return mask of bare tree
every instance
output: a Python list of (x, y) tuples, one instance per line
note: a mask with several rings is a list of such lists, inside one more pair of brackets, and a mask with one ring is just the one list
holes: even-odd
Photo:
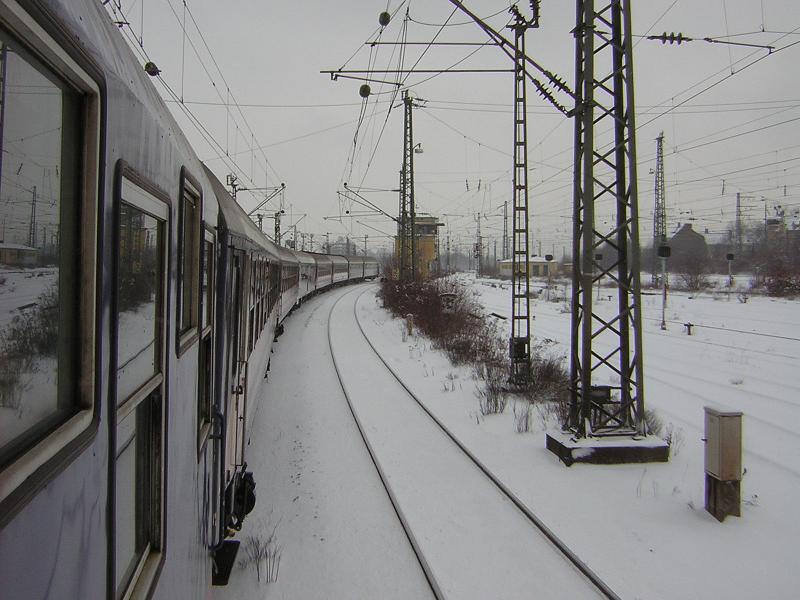
[(701, 254), (680, 253), (672, 260), (671, 271), (676, 273), (686, 288), (693, 291), (699, 290), (705, 287), (708, 283), (707, 278), (710, 267), (710, 261), (707, 255)]

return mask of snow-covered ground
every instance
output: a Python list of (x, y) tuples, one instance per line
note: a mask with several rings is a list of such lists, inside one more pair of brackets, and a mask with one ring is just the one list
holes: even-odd
[[(604, 466), (577, 464), (567, 468), (545, 449), (545, 430), (557, 426), (548, 411), (534, 409), (531, 433), (516, 433), (512, 405), (501, 415), (481, 416), (476, 391), (479, 384), (470, 369), (454, 366), (424, 338), (402, 335), (403, 324), (387, 315), (374, 296), (375, 285), (360, 296), (357, 313), (371, 341), (407, 384), (439, 419), (622, 598), (792, 598), (800, 587), (800, 571), (795, 553), (800, 527), (793, 510), (800, 501), (800, 375), (800, 313), (797, 302), (751, 296), (745, 304), (733, 297), (673, 293), (669, 300), (667, 332), (660, 329), (660, 296), (644, 296), (645, 400), (677, 432), (670, 463)], [(272, 362), (272, 371), (247, 450), (249, 464), (257, 473), (259, 501), (240, 538), (269, 532), (276, 523), (283, 555), (277, 584), (258, 583), (251, 569), (235, 569), (229, 588), (215, 590), (214, 598), (349, 598), (418, 597), (423, 592), (396, 588), (415, 569), (393, 514), (386, 506), (336, 383), (322, 331), (332, 304), (341, 294), (360, 295), (365, 285), (353, 291), (336, 290), (311, 301), (290, 317)], [(744, 411), (744, 466), (742, 517), (719, 523), (704, 510), (703, 405)], [(567, 355), (570, 316), (561, 302), (533, 301), (533, 333), (540, 348), (557, 356)], [(511, 301), (503, 283), (467, 279), (488, 312), (507, 316)], [(339, 321), (335, 332), (344, 341), (361, 335), (355, 327), (343, 328)], [(358, 352), (345, 355), (351, 371), (358, 373)], [(377, 402), (387, 391), (378, 385), (372, 392)], [(453, 546), (454, 566), (465, 549)], [(685, 334), (685, 322), (695, 323), (692, 337)], [(436, 530), (414, 532), (435, 537)]]
[[(285, 323), (285, 332), (275, 346), (266, 393), (255, 408), (246, 447), (246, 460), (256, 479), (257, 504), (237, 538), (243, 541), (228, 586), (212, 589), (213, 599), (252, 600), (270, 598), (313, 600), (342, 599), (423, 599), (433, 597), (358, 431), (339, 384), (328, 347), (327, 328), (329, 314), (338, 297), (353, 292), (352, 288), (340, 288), (315, 298), (296, 311)], [(268, 584), (262, 571), (260, 582), (254, 566), (245, 561), (253, 539), (267, 540), (274, 531), (273, 547), (281, 554), (277, 581)]]
[[(667, 332), (660, 331), (660, 296), (645, 296), (644, 355), (647, 404), (679, 433), (673, 456), (668, 464), (602, 466), (577, 464), (567, 469), (544, 446), (545, 429), (556, 425), (543, 414), (533, 420), (535, 432), (516, 434), (511, 409), (502, 415), (480, 416), (474, 380), (467, 369), (454, 368), (423, 339), (401, 340), (401, 326), (375, 305), (365, 322), (369, 335), (429, 406), (569, 545), (624, 598), (795, 598), (800, 581), (794, 549), (800, 537), (800, 523), (791, 515), (800, 498), (800, 393), (800, 340), (800, 313), (797, 302), (752, 296), (743, 304), (735, 298), (683, 294), (670, 295)], [(704, 511), (703, 442), (703, 405), (744, 411), (744, 465), (747, 471), (742, 484), (743, 514), (720, 523)], [(547, 351), (565, 357), (569, 345), (569, 314), (559, 302), (534, 301), (533, 334)], [(498, 282), (470, 281), (473, 291), (490, 313), (509, 315), (509, 291)], [(684, 322), (695, 323), (691, 338), (685, 334)]]
[[(0, 377), (8, 388), (0, 405), (0, 440), (6, 441), (13, 439), (57, 410), (56, 388), (57, 384), (57, 364), (55, 358), (48, 356), (35, 356), (26, 364), (0, 365)], [(19, 317), (34, 309), (44, 293), (58, 283), (58, 268), (10, 268), (3, 266), (0, 270), (0, 345), (2, 345), (15, 317)], [(10, 369), (17, 370), (13, 375), (3, 372)]]

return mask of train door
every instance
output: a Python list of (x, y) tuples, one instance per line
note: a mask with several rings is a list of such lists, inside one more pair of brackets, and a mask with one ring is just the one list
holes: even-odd
[(214, 407), (214, 387), (215, 343), (214, 321), (217, 256), (216, 236), (210, 228), (204, 227), (201, 251), (200, 291), (200, 337), (198, 366), (197, 419), (198, 475), (202, 492), (198, 496), (199, 512), (203, 517), (202, 539), (206, 544), (213, 535), (216, 520), (213, 504), (212, 481), (219, 471), (219, 446), (208, 441), (212, 436)]
[(228, 379), (230, 386), (227, 393), (227, 409), (226, 438), (227, 444), (226, 453), (227, 461), (226, 468), (228, 481), (243, 463), (244, 441), (244, 409), (246, 374), (246, 362), (244, 358), (244, 312), (243, 301), (244, 279), (244, 252), (233, 251), (231, 263), (231, 282), (229, 304), (228, 354), (229, 358), (229, 367)]
[(130, 596), (134, 589), (145, 590), (155, 581), (164, 558), (164, 541), (166, 466), (165, 458), (167, 426), (165, 396), (166, 350), (166, 305), (169, 210), (168, 199), (153, 190), (143, 188), (126, 177), (122, 177), (118, 192), (116, 246), (115, 359), (116, 400), (111, 409), (111, 447), (115, 450), (110, 488), (113, 530), (110, 556), (114, 575), (112, 588), (116, 597)]

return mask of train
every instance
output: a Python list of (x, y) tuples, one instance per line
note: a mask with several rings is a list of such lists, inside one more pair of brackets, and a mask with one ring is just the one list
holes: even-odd
[(272, 348), (290, 312), (313, 295), (343, 284), (373, 280), (381, 274), (378, 262), (370, 256), (342, 256), (299, 251), (274, 244), (255, 224), (193, 150), (145, 70), (100, 2), (93, 0), (0, 0), (0, 206), (4, 233), (0, 245), (0, 591), (3, 598), (202, 598), (227, 581), (239, 547), (236, 534), (262, 491), (248, 469), (246, 441), (257, 401), (266, 396)]

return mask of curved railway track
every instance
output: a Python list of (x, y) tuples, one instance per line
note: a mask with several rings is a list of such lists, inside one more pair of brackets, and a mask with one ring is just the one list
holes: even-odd
[[(353, 304), (353, 318), (358, 327), (361, 336), (390, 377), (404, 390), (407, 399), (420, 409), (427, 419), (443, 434), (464, 460), (476, 468), (482, 476), (522, 517), (536, 533), (546, 539), (552, 553), (557, 554), (582, 576), (586, 584), (597, 596), (609, 599), (619, 600), (619, 596), (551, 530), (461, 442), (424, 404), (406, 385), (380, 354), (367, 336), (359, 319), (357, 311), (358, 300), (368, 290), (363, 290)], [(367, 425), (363, 422), (353, 401), (340, 365), (331, 332), (334, 310), (341, 299), (353, 293), (349, 292), (337, 300), (331, 309), (328, 324), (328, 343), (338, 378), (352, 414), (386, 490), (431, 586), (432, 591), (437, 598), (445, 598), (440, 584), (401, 506), (388, 474), (381, 461), (370, 438)]]
[(414, 534), (392, 488), (388, 483), (388, 479), (386, 474), (365, 431), (364, 425), (355, 410), (340, 371), (340, 367), (334, 351), (331, 336), (331, 326), (333, 311), (342, 299), (352, 294), (354, 290), (350, 290), (343, 294), (332, 304), (328, 315), (327, 338), (331, 357), (339, 384), (347, 402), (348, 407), (384, 488), (422, 570), (424, 574), (432, 593), (437, 600), (444, 600), (445, 598), (437, 582)]

